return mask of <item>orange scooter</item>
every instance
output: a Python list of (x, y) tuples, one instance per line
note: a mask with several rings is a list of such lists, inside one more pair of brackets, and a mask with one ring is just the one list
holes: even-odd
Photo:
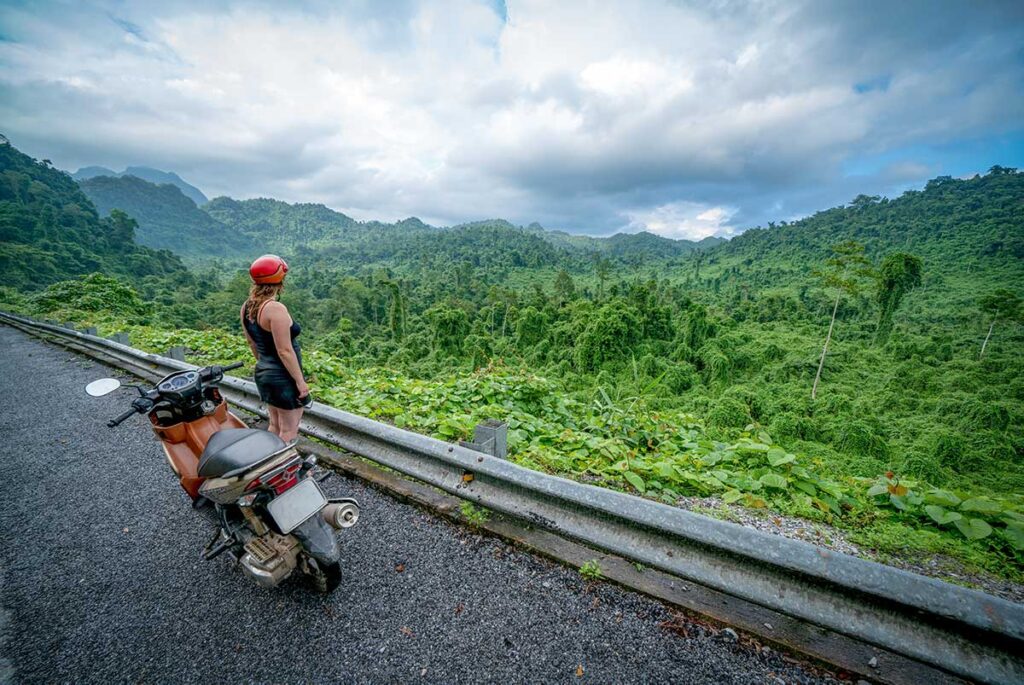
[[(135, 414), (146, 414), (174, 473), (196, 509), (218, 527), (202, 556), (210, 560), (226, 552), (234, 558), (245, 572), (263, 587), (275, 587), (297, 569), (306, 574), (320, 592), (330, 592), (340, 584), (341, 568), (335, 532), (355, 525), (360, 512), (357, 501), (347, 498), (326, 498), (313, 474), (315, 457), (305, 457), (275, 434), (249, 428), (229, 410), (218, 386), (225, 372), (243, 366), (239, 363), (224, 367), (215, 366), (171, 373), (150, 390), (137, 386), (138, 394), (129, 410), (106, 424), (114, 428)], [(108, 378), (91, 382), (85, 389), (92, 397), (106, 395), (120, 387), (120, 381)]]

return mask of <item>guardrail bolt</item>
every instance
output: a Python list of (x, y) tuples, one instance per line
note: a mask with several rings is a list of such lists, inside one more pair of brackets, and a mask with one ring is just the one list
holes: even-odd
[(113, 334), (109, 339), (117, 343), (128, 346), (130, 344), (128, 335), (125, 333), (120, 332)]
[(474, 441), (460, 441), (461, 446), (491, 455), (505, 460), (508, 456), (507, 445), (507, 424), (499, 420), (493, 419), (488, 419), (477, 425), (474, 429)]
[(96, 327), (88, 327), (83, 330), (84, 333), (90, 335), (95, 336), (99, 333)]
[(180, 361), (185, 361), (185, 351), (184, 347), (180, 346), (176, 346), (170, 348), (167, 352), (167, 356), (171, 358)]

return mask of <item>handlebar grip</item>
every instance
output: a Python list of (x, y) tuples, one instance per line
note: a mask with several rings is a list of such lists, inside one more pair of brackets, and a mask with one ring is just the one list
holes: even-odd
[(107, 422), (107, 426), (111, 428), (115, 427), (135, 414), (137, 411), (134, 407), (133, 409), (128, 410), (116, 418), (112, 419)]
[(225, 372), (244, 367), (244, 362), (238, 362), (222, 367), (222, 372)]

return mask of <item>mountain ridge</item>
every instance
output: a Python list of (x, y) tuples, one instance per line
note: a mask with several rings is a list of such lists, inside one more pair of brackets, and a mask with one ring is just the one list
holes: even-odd
[(175, 172), (164, 171), (145, 166), (128, 166), (123, 172), (116, 172), (103, 166), (87, 166), (79, 169), (70, 175), (77, 181), (82, 181), (101, 176), (119, 177), (128, 176), (134, 176), (157, 185), (170, 184), (178, 187), (185, 196), (189, 198), (199, 207), (209, 201), (206, 196), (201, 190), (185, 181)]
[(223, 224), (202, 210), (175, 185), (167, 183), (158, 185), (131, 174), (118, 176), (98, 175), (77, 182), (79, 186), (101, 214), (105, 215), (116, 209), (124, 211), (138, 222), (137, 240), (142, 244), (157, 249), (168, 249), (185, 258), (193, 259), (199, 256), (230, 258), (253, 249), (253, 241), (238, 231)]

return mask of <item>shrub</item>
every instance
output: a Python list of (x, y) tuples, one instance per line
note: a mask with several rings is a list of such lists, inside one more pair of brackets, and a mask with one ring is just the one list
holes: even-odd
[(582, 332), (577, 338), (574, 357), (577, 368), (586, 371), (597, 370), (607, 362), (619, 362), (625, 360), (634, 344), (640, 328), (640, 318), (636, 309), (621, 299), (616, 299), (602, 306), (586, 320)]
[(707, 419), (709, 425), (720, 428), (741, 428), (751, 422), (747, 406), (738, 399), (727, 397), (722, 397), (712, 404)]
[(673, 393), (680, 394), (690, 389), (699, 383), (699, 376), (693, 365), (686, 362), (680, 362), (670, 365), (666, 371), (664, 379), (665, 384)]

